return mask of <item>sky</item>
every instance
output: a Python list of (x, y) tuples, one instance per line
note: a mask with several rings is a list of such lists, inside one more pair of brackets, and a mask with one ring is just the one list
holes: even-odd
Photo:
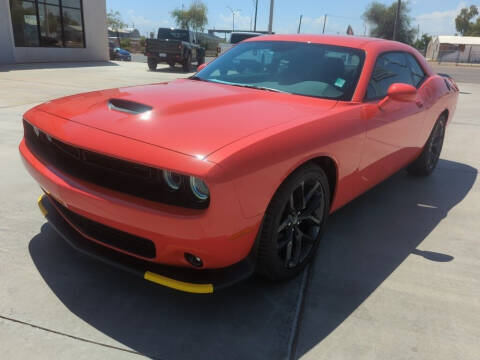
[[(300, 14), (303, 16), (301, 33), (321, 33), (324, 21), (324, 15), (327, 14), (326, 34), (345, 34), (348, 26), (352, 26), (355, 35), (363, 35), (369, 29), (361, 17), (371, 0), (275, 0), (273, 24), (273, 31), (277, 33), (297, 33)], [(183, 5), (188, 8), (191, 0), (106, 0), (107, 10), (120, 11), (124, 22), (139, 29), (142, 35), (148, 35), (152, 30), (155, 34), (158, 27), (171, 27), (175, 26), (169, 13), (174, 9)], [(473, 4), (480, 7), (480, 0), (409, 0), (409, 5), (414, 26), (420, 26), (420, 33), (427, 33), (431, 35), (451, 35), (456, 34), (454, 20), (460, 9)], [(203, 0), (208, 8), (208, 29), (232, 29), (232, 10), (235, 10), (235, 30), (249, 30), (253, 27), (254, 7), (255, 0)], [(258, 0), (257, 30), (267, 30), (268, 23), (270, 0)], [(385, 4), (391, 4), (394, 0), (384, 1), (378, 1)]]

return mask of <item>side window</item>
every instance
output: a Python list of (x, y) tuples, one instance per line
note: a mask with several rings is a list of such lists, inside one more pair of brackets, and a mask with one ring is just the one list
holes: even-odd
[(404, 53), (400, 52), (391, 52), (379, 56), (377, 60), (368, 86), (367, 95), (367, 100), (377, 99), (385, 97), (391, 84), (396, 83), (404, 83), (413, 85), (412, 77), (410, 68), (407, 64), (407, 61)]
[(421, 67), (418, 62), (414, 57), (413, 55), (407, 53), (406, 55), (408, 64), (410, 68), (412, 76), (413, 81), (413, 85), (416, 87), (423, 81), (426, 76), (425, 73)]

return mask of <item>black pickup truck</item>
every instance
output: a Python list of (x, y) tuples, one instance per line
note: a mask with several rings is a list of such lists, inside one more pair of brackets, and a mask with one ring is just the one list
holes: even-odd
[(148, 66), (151, 71), (155, 70), (159, 62), (164, 62), (173, 67), (177, 63), (182, 64), (184, 71), (190, 72), (192, 69), (192, 61), (196, 61), (198, 65), (205, 63), (205, 49), (199, 43), (194, 32), (192, 31), (180, 29), (159, 28), (157, 39), (147, 39), (146, 42), (145, 54), (148, 59)]

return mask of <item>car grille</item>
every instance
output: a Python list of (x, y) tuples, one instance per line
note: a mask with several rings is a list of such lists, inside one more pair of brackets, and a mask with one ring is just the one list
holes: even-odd
[(27, 146), (39, 159), (67, 174), (79, 179), (116, 191), (153, 201), (190, 208), (201, 209), (208, 207), (208, 202), (203, 203), (193, 202), (184, 194), (171, 192), (165, 184), (162, 175), (162, 170), (104, 155), (67, 144), (51, 137), (38, 129), (34, 130), (33, 126), (24, 120), (24, 133)]
[(155, 246), (153, 242), (147, 239), (130, 234), (110, 227), (94, 221), (73, 212), (67, 208), (50, 196), (49, 195), (49, 200), (53, 203), (62, 216), (68, 220), (76, 229), (85, 235), (94, 239), (100, 242), (136, 255), (146, 258), (155, 258), (156, 254)]

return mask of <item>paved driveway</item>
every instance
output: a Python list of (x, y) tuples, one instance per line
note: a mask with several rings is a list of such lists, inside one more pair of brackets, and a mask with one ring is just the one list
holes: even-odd
[(428, 179), (415, 179), (401, 172), (334, 214), (314, 265), (302, 276), (286, 284), (273, 284), (255, 278), (212, 296), (195, 296), (176, 292), (137, 279), (77, 254), (50, 229), (36, 208), (36, 199), (41, 191), (22, 166), (16, 147), (22, 136), (21, 114), (37, 103), (63, 95), (104, 88), (158, 82), (189, 75), (162, 67), (156, 72), (149, 72), (141, 62), (85, 65), (0, 67), (0, 162), (2, 170), (0, 220), (0, 357), (7, 359), (45, 358), (104, 359), (128, 359), (142, 356), (164, 359), (284, 359), (302, 357), (316, 359), (477, 359), (480, 352), (480, 280), (479, 212), (480, 196), (476, 170), (480, 165), (478, 103), (480, 84), (463, 84), (457, 115), (448, 130), (444, 152), (436, 173)]

